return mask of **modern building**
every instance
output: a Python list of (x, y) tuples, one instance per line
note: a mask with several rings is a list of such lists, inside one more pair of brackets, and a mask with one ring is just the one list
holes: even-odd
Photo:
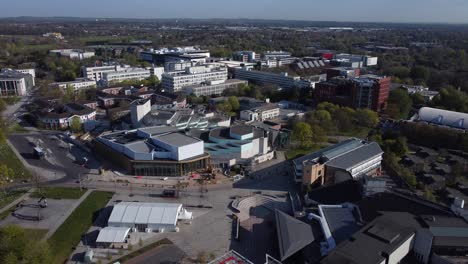
[(191, 46), (187, 47), (163, 48), (158, 50), (151, 49), (146, 51), (140, 52), (140, 58), (145, 61), (153, 63), (157, 65), (164, 65), (169, 62), (176, 62), (185, 61), (192, 62), (195, 64), (202, 64), (206, 62), (206, 58), (210, 57), (210, 53), (208, 50), (204, 50), (197, 47)]
[(448, 127), (456, 129), (468, 130), (468, 114), (459, 112), (445, 110), (441, 109), (426, 107), (422, 107), (419, 111), (417, 117), (417, 121), (421, 122), (425, 122), (436, 125)]
[(62, 57), (66, 57), (72, 59), (82, 60), (90, 58), (95, 56), (95, 53), (91, 51), (80, 50), (76, 49), (59, 49), (57, 50), (51, 50), (50, 49), (49, 54), (58, 56)]
[(190, 67), (195, 66), (193, 62), (192, 61), (188, 61), (183, 60), (179, 61), (175, 61), (167, 62), (164, 64), (164, 68), (165, 72), (170, 72), (183, 71), (188, 67)]
[(276, 118), (280, 115), (280, 108), (277, 104), (269, 103), (267, 104), (253, 108), (249, 110), (242, 110), (240, 113), (240, 118), (243, 120), (251, 122), (256, 121), (263, 121)]
[(364, 141), (356, 138), (352, 138), (293, 160), (294, 173), (296, 182), (301, 183), (305, 186), (313, 184), (321, 185), (341, 182), (352, 179), (359, 179), (366, 175), (371, 176), (380, 174), (380, 171), (383, 152), (377, 143)]
[(32, 74), (26, 73), (22, 73), (15, 70), (5, 69), (0, 72), (0, 97), (17, 96), (25, 96), (29, 90), (34, 87), (34, 78)]
[(96, 81), (92, 79), (81, 78), (77, 78), (75, 81), (65, 82), (59, 82), (51, 83), (50, 85), (51, 87), (55, 87), (63, 89), (66, 89), (67, 87), (71, 87), (76, 91), (83, 89), (95, 88), (96, 86)]
[(341, 67), (333, 67), (335, 68), (330, 68), (326, 69), (326, 80), (330, 80), (335, 77), (342, 77), (346, 78), (359, 77), (361, 72), (361, 69), (357, 68)]
[(151, 71), (147, 69), (139, 68), (126, 68), (124, 69), (119, 71), (111, 72), (104, 72), (102, 78), (102, 82), (104, 86), (108, 86), (117, 83), (128, 80), (132, 80), (139, 81), (149, 78), (151, 75)]
[(312, 83), (308, 80), (297, 77), (291, 77), (286, 73), (277, 74), (268, 72), (259, 71), (251, 70), (247, 70), (242, 68), (240, 69), (235, 69), (234, 74), (235, 78), (248, 81), (253, 83), (260, 84), (269, 84), (278, 86), (280, 88), (289, 89), (295, 87), (299, 88), (304, 89), (312, 87)]
[(378, 61), (378, 58), (376, 57), (367, 56), (363, 55), (357, 55), (341, 53), (339, 54), (334, 54), (334, 59), (330, 62), (335, 65), (338, 66), (344, 67), (359, 68), (373, 66), (377, 65)]
[(327, 101), (345, 106), (356, 108), (367, 108), (379, 112), (386, 108), (389, 95), (391, 78), (390, 77), (373, 75), (362, 75), (362, 76), (351, 78), (336, 77), (324, 82), (317, 83), (315, 86), (314, 95), (317, 101)]
[(290, 52), (282, 51), (266, 51), (263, 56), (264, 60), (277, 60), (279, 59), (291, 57), (291, 53)]
[(155, 92), (152, 97), (152, 103), (157, 106), (155, 107), (160, 109), (175, 108), (182, 108), (186, 107), (187, 102), (186, 97), (182, 96), (180, 93), (162, 92)]
[(233, 79), (229, 79), (223, 82), (209, 81), (205, 83), (185, 87), (184, 90), (186, 94), (193, 94), (197, 96), (202, 96), (221, 95), (225, 90), (230, 89), (234, 89), (239, 88), (240, 85), (246, 85), (249, 83), (245, 80)]
[(204, 138), (205, 140), (205, 148), (212, 158), (212, 165), (215, 167), (223, 168), (242, 163), (245, 165), (250, 165), (255, 162), (259, 163), (273, 158), (273, 155), (271, 141), (269, 137), (269, 131), (249, 125), (238, 124), (225, 128), (216, 128), (206, 133), (205, 137), (202, 132), (199, 137)]
[(177, 225), (180, 220), (192, 220), (192, 213), (185, 210), (181, 204), (175, 203), (151, 203), (129, 202), (122, 202), (113, 206), (111, 214), (108, 220), (108, 226), (114, 228), (128, 228), (133, 230), (136, 232), (144, 232), (148, 233), (153, 232), (157, 232), (161, 233), (166, 232), (177, 232), (178, 230)]
[(198, 85), (209, 82), (212, 84), (217, 84), (225, 82), (228, 78), (228, 73), (227, 68), (217, 68), (206, 66), (193, 66), (195, 67), (186, 68), (184, 72), (180, 72), (172, 74), (166, 73), (162, 75), (162, 88), (168, 91), (175, 92), (182, 91), (185, 87), (189, 86)]
[[(35, 86), (35, 81), (36, 73), (34, 68), (31, 68), (27, 69), (16, 69), (12, 70), (20, 73), (27, 74), (28, 74), (32, 76), (33, 86)], [(6, 70), (8, 69), (4, 69), (2, 70)]]
[(100, 155), (119, 165), (126, 170), (130, 174), (144, 176), (162, 176), (175, 177), (186, 176), (198, 170), (208, 168), (210, 161), (210, 155), (204, 152), (204, 144), (202, 140), (179, 133), (177, 128), (168, 126), (161, 126), (159, 127), (149, 127), (136, 130), (123, 131), (99, 136), (96, 140), (95, 151)]
[(107, 65), (105, 66), (98, 66), (90, 67), (82, 66), (81, 69), (82, 75), (87, 79), (91, 79), (97, 82), (101, 81), (102, 78), (103, 80), (103, 73), (112, 72), (117, 72), (123, 70), (124, 67), (122, 67), (119, 65)]
[(233, 53), (233, 59), (234, 61), (247, 62), (252, 62), (259, 61), (260, 59), (260, 54), (257, 53), (253, 51), (238, 51)]

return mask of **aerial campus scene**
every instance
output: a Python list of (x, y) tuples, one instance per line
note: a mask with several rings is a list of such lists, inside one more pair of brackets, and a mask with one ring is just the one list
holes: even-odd
[(429, 264), (468, 263), (468, 176), (468, 2), (457, 0), (393, 0), (265, 1), (181, 0), (89, 1), (22, 0), (0, 2), (0, 264), (124, 263), (133, 264), (316, 264)]

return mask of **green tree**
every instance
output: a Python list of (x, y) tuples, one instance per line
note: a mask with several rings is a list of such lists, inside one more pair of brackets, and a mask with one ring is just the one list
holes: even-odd
[(65, 89), (64, 94), (62, 98), (62, 103), (69, 103), (74, 102), (75, 98), (75, 90), (73, 86), (69, 85), (67, 85), (67, 87)]
[(388, 103), (388, 108), (387, 113), (391, 118), (398, 119), (404, 119), (408, 118), (409, 113), (411, 109), (412, 103), (412, 101), (410, 97), (406, 91), (402, 89), (397, 89), (392, 91), (391, 91), (389, 96)]
[(238, 111), (240, 107), (240, 104), (237, 97), (235, 96), (230, 96), (228, 99), (228, 101), (231, 106), (231, 110), (234, 111)]
[(425, 103), (425, 99), (424, 98), (421, 94), (417, 93), (415, 93), (410, 96), (412, 100), (414, 106), (415, 105), (423, 105)]
[(367, 109), (357, 109), (355, 113), (355, 118), (357, 123), (362, 126), (366, 127), (371, 128), (375, 127), (378, 123), (379, 121), (378, 114), (375, 112), (371, 110)]
[(313, 133), (312, 129), (310, 125), (304, 122), (298, 122), (294, 125), (293, 130), (293, 138), (298, 141), (299, 141), (301, 147), (305, 148), (311, 145), (311, 141), (312, 139)]
[(416, 80), (420, 80), (426, 82), (429, 78), (430, 73), (428, 69), (429, 68), (427, 68), (423, 66), (414, 66), (411, 70), (410, 74), (413, 79)]
[(80, 132), (82, 130), (82, 126), (80, 118), (78, 116), (74, 116), (70, 121), (70, 127), (71, 131), (76, 132)]
[(429, 188), (425, 187), (424, 189), (423, 198), (432, 202), (435, 202), (436, 200), (436, 199), (433, 193)]

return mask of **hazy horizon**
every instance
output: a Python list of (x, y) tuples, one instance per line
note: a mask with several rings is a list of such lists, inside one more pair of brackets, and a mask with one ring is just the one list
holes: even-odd
[(278, 0), (261, 0), (251, 1), (243, 0), (231, 1), (209, 0), (180, 0), (176, 3), (157, 0), (135, 0), (131, 2), (120, 0), (101, 0), (97, 1), (83, 0), (64, 5), (64, 1), (54, 0), (25, 0), (20, 1), (4, 3), (0, 12), (1, 18), (26, 16), (37, 17), (55, 17), (145, 19), (250, 19), (283, 20), (325, 21), (348, 22), (380, 22), (403, 23), (468, 23), (468, 0), (332, 0), (324, 1), (302, 0), (291, 0), (285, 3)]

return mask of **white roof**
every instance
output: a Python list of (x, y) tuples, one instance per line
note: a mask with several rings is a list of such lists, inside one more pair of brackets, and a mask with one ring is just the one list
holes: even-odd
[(419, 111), (418, 115), (420, 121), (425, 121), (425, 122), (437, 124), (462, 129), (468, 130), (468, 114), (459, 112), (445, 110), (434, 108), (426, 107), (422, 107)]
[(107, 243), (123, 243), (125, 240), (130, 230), (130, 228), (122, 227), (106, 227), (101, 230), (100, 231), (98, 236), (96, 240), (96, 242)]
[(109, 224), (123, 223), (136, 224), (171, 224), (175, 225), (178, 219), (179, 212), (182, 208), (182, 204), (174, 203), (150, 203), (128, 202), (122, 202), (115, 205), (109, 218)]

